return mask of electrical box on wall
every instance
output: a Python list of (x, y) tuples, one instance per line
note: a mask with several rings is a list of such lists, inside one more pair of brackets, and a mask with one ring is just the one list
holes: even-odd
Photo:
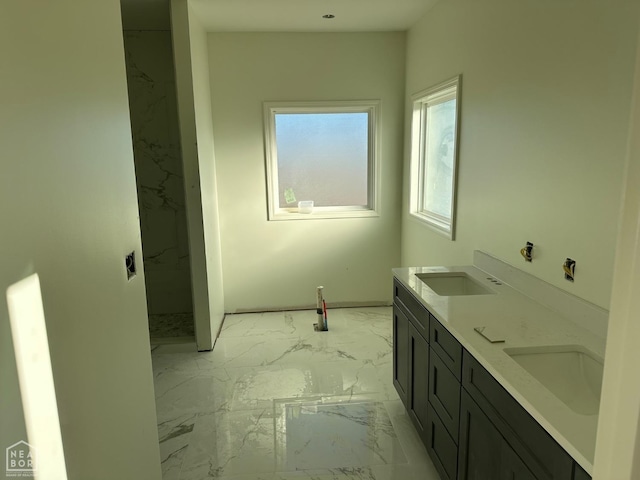
[(127, 279), (130, 280), (134, 277), (136, 276), (135, 252), (131, 252), (130, 254), (126, 255), (125, 260), (125, 266), (127, 275)]
[(563, 265), (564, 277), (567, 281), (574, 282), (575, 272), (576, 261), (570, 258), (567, 258)]

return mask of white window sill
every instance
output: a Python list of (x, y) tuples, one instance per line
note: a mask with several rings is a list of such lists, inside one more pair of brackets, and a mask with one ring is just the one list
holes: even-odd
[(297, 208), (289, 209), (280, 209), (269, 216), (269, 220), (274, 221), (301, 220), (337, 219), (342, 218), (357, 218), (380, 217), (377, 211), (366, 208), (358, 208), (339, 210), (333, 210), (329, 209), (325, 210), (316, 207), (311, 213), (298, 213)]
[(423, 214), (419, 212), (410, 212), (410, 216), (417, 221), (428, 228), (445, 237), (453, 241), (454, 237), (451, 224), (448, 224), (433, 218), (430, 216)]

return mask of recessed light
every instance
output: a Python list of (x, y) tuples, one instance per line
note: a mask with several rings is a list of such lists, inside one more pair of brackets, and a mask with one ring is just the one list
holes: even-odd
[(321, 17), (323, 18), (328, 19), (332, 19), (335, 18), (335, 15), (331, 14), (326, 14)]

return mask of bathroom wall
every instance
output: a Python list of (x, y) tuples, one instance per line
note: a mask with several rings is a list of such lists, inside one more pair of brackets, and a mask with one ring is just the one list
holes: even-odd
[(181, 327), (185, 331), (190, 326), (193, 332), (191, 287), (183, 173), (181, 157), (171, 34), (169, 30), (126, 30), (124, 34), (125, 53), (137, 184), (141, 223), (148, 308), (152, 335), (167, 336), (180, 325), (164, 325), (168, 320), (182, 324), (180, 316), (166, 314), (183, 313), (187, 324)]
[(119, 1), (112, 0), (36, 2), (9, 0), (0, 3), (0, 49), (2, 85), (0, 89), (0, 144), (3, 148), (0, 181), (0, 360), (0, 472), (5, 473), (5, 447), (26, 439), (5, 295), (7, 287), (36, 271), (40, 276), (53, 374), (69, 479), (112, 480), (118, 478), (159, 480), (161, 476), (143, 270), (128, 282), (123, 259), (129, 251), (142, 256)]
[(210, 92), (209, 61), (207, 49), (207, 34), (186, 0), (171, 0), (171, 10), (181, 142), (185, 177), (187, 210), (196, 337), (198, 350), (211, 350), (222, 324), (225, 308), (222, 269), (217, 170), (217, 164), (214, 149)]
[(593, 479), (640, 478), (640, 378), (637, 374), (637, 366), (640, 362), (640, 321), (640, 298), (637, 293), (640, 289), (640, 205), (640, 47), (636, 53), (636, 59), (628, 160), (625, 172), (625, 190), (621, 226), (617, 246), (611, 307), (602, 390), (601, 405), (598, 420), (598, 434), (593, 475)]
[[(231, 312), (266, 308), (307, 307), (315, 305), (315, 287), (323, 284), (328, 304), (391, 302), (391, 268), (399, 264), (400, 203), (400, 183), (402, 151), (405, 33), (209, 33), (209, 56), (213, 121), (218, 179), (226, 311)], [(380, 216), (376, 218), (351, 218), (296, 221), (268, 221), (262, 111), (263, 101), (347, 100), (352, 99), (381, 99), (381, 194)]]
[[(542, 2), (527, 0), (521, 2), (452, 0), (436, 4), (408, 33), (406, 106), (409, 113), (411, 94), (461, 73), (463, 77), (462, 87), (457, 222), (457, 237), (453, 242), (428, 229), (408, 214), (409, 139), (406, 135), (402, 239), (402, 265), (470, 264), (474, 248), (490, 253), (542, 279), (607, 309), (609, 305), (629, 120), (632, 78), (638, 21), (638, 2)], [(562, 263), (569, 256), (577, 261), (575, 284), (563, 280)], [(525, 263), (518, 253), (528, 240), (536, 244), (533, 264)]]

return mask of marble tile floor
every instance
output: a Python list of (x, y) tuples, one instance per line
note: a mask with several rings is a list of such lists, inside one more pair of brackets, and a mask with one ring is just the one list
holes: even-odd
[(195, 330), (193, 313), (170, 313), (168, 314), (149, 314), (149, 329), (151, 344), (182, 343), (194, 341)]
[(213, 352), (196, 352), (193, 343), (154, 346), (152, 352), (163, 480), (291, 480), (295, 479), (340, 480), (439, 480), (438, 476), (392, 385), (392, 313), (390, 307), (329, 310), (329, 332), (314, 332), (315, 311), (304, 311), (227, 315)]

